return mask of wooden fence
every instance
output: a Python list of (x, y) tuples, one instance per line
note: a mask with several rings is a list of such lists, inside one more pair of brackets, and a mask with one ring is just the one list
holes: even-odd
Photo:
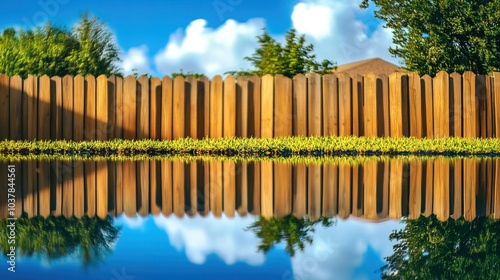
[[(124, 214), (131, 217), (161, 214), (181, 216), (207, 215), (211, 212), (215, 217), (253, 214), (268, 217), (280, 217), (290, 214), (300, 218), (307, 216), (315, 220), (322, 216), (343, 218), (356, 217), (377, 221), (407, 217), (412, 219), (433, 214), (440, 220), (464, 218), (470, 221), (479, 216), (490, 216), (500, 219), (500, 159), (454, 159), (437, 158), (433, 160), (407, 162), (401, 159), (386, 161), (369, 160), (361, 165), (338, 164), (330, 163), (322, 165), (290, 164), (275, 162), (235, 162), (231, 161), (191, 162), (165, 160), (111, 162), (101, 161), (29, 161), (16, 163), (16, 199), (15, 216), (19, 217), (24, 212), (30, 217), (40, 215), (46, 217), (50, 215), (80, 218), (85, 215), (104, 217), (109, 214), (116, 216)], [(0, 219), (7, 218), (7, 191), (0, 193)], [(0, 164), (0, 181), (7, 182), (7, 163)]]
[(306, 136), (353, 135), (372, 137), (382, 136), (399, 137), (407, 136), (437, 138), (449, 136), (474, 138), (500, 137), (500, 73), (494, 73), (493, 76), (439, 72), (435, 78), (410, 74), (394, 73), (388, 76), (377, 76), (373, 74), (350, 76), (344, 73), (320, 76), (316, 74), (296, 76), (292, 79), (282, 76), (225, 77), (215, 76), (211, 81), (204, 77), (197, 79), (190, 77), (162, 78), (101, 76), (29, 77), (23, 80), (18, 76), (10, 77), (0, 74), (0, 139), (38, 139), (105, 140), (117, 138), (128, 139), (175, 139), (184, 137), (199, 138), (207, 137), (214, 138), (235, 136), (265, 138), (298, 135)]

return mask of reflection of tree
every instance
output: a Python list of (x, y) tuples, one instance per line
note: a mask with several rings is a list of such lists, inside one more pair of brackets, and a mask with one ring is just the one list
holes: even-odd
[(500, 279), (500, 220), (493, 220), (492, 218), (480, 217), (471, 222), (466, 221), (462, 218), (458, 220), (449, 219), (446, 223), (438, 221), (434, 215), (430, 217), (421, 217), (415, 220), (405, 220), (406, 224), (404, 229), (393, 232), (389, 239), (398, 242), (393, 248), (395, 252), (385, 260), (389, 263), (382, 267), (382, 279)]
[[(111, 252), (111, 247), (115, 242), (119, 235), (119, 229), (113, 225), (113, 219), (109, 216), (102, 220), (97, 217), (90, 218), (86, 216), (80, 219), (73, 217), (68, 219), (63, 217), (57, 217), (51, 216), (47, 218), (39, 217), (28, 218), (25, 216), (17, 219), (15, 223), (16, 227), (16, 247), (21, 255), (46, 255), (48, 260), (52, 260), (67, 256), (74, 254), (78, 254), (85, 266), (95, 264), (104, 259), (105, 256)], [(0, 220), (0, 248), (3, 253), (7, 254), (12, 244), (8, 244), (7, 233), (9, 220)]]
[(306, 243), (312, 244), (313, 240), (309, 233), (314, 233), (316, 225), (320, 224), (327, 228), (335, 222), (330, 218), (323, 217), (316, 221), (313, 221), (307, 218), (298, 219), (291, 214), (281, 218), (273, 217), (269, 219), (260, 216), (259, 219), (246, 229), (251, 230), (262, 240), (257, 250), (266, 253), (277, 243), (284, 241), (286, 242), (286, 251), (293, 257), (297, 249), (303, 251), (305, 247)]

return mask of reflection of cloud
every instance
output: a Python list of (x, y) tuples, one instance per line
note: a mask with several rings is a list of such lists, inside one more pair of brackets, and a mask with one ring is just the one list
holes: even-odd
[(114, 220), (116, 226), (125, 225), (129, 228), (132, 229), (144, 229), (144, 225), (148, 218), (144, 218), (138, 215), (137, 213), (135, 217), (128, 217), (124, 214), (122, 214), (122, 215), (115, 219), (115, 222)]
[(387, 221), (379, 223), (373, 223), (352, 219), (346, 221), (338, 220), (337, 224), (328, 229), (320, 226), (316, 227), (316, 231), (313, 236), (313, 244), (309, 246), (302, 252), (298, 252), (292, 260), (292, 266), (294, 279), (352, 279), (356, 276), (359, 276), (359, 272), (355, 275), (354, 270), (361, 265), (369, 247), (376, 252), (379, 257), (381, 262), (385, 262), (383, 258), (392, 254), (392, 244), (389, 240), (389, 236), (392, 230), (401, 228), (405, 226), (397, 221)]
[(161, 215), (154, 218), (156, 225), (161, 228), (165, 229), (168, 235), (170, 243), (178, 250), (185, 249), (187, 257), (192, 263), (200, 264), (204, 263), (208, 255), (215, 254), (223, 260), (226, 264), (230, 265), (236, 262), (244, 262), (250, 265), (261, 265), (265, 259), (264, 253), (258, 253), (257, 250), (260, 240), (250, 231), (244, 230), (255, 221), (257, 217), (242, 217), (228, 218), (224, 216), (221, 218), (216, 218), (211, 215), (204, 217), (198, 216), (191, 218), (180, 219), (173, 216), (167, 218)]

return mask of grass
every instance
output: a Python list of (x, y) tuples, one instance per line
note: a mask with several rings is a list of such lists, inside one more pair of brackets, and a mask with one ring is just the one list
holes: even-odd
[(54, 158), (76, 158), (80, 159), (93, 158), (129, 158), (164, 157), (178, 156), (185, 157), (220, 157), (248, 159), (253, 158), (274, 158), (352, 156), (461, 156), (477, 156), (500, 157), (500, 139), (442, 138), (438, 139), (394, 138), (369, 138), (348, 136), (350, 137), (290, 137), (266, 139), (246, 138), (227, 138), (194, 140), (190, 138), (166, 141), (148, 140), (122, 140), (78, 142), (68, 141), (14, 141), (8, 140), (0, 141), (0, 154), (4, 159), (9, 157)]

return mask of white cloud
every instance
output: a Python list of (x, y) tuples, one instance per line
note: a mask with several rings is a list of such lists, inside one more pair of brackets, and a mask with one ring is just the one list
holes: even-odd
[(328, 7), (322, 6), (303, 3), (298, 3), (294, 8), (292, 15), (292, 20), (294, 24), (295, 29), (300, 33), (306, 33), (318, 40), (320, 40), (330, 35), (330, 31), (333, 11)]
[(134, 229), (145, 229), (144, 226), (145, 222), (147, 221), (148, 217), (141, 217), (137, 213), (135, 217), (129, 217), (124, 214), (120, 215), (122, 216), (117, 217), (115, 221), (117, 225), (125, 225), (129, 228)]
[(216, 29), (206, 27), (207, 22), (202, 19), (192, 21), (187, 27), (184, 34), (180, 31), (172, 35), (169, 40), (164, 49), (157, 53), (154, 59), (157, 70), (162, 74), (170, 75), (174, 72), (178, 72), (181, 68), (185, 72), (191, 71), (201, 73), (203, 73), (211, 79), (214, 75), (222, 75), (225, 71), (247, 69), (251, 66), (243, 57), (251, 55), (257, 46), (256, 37), (262, 33), (261, 29), (265, 26), (263, 19), (252, 19), (244, 23), (239, 23), (233, 20), (228, 20), (222, 25)]
[(142, 45), (138, 47), (131, 48), (127, 51), (121, 53), (123, 54), (121, 60), (122, 60), (119, 65), (120, 68), (123, 69), (124, 75), (129, 75), (135, 73), (140, 75), (145, 74), (151, 74), (152, 72), (149, 64), (149, 60), (147, 55), (148, 49), (146, 45)]
[[(363, 10), (359, 8), (359, 1), (353, 1), (349, 2), (338, 0), (331, 1), (319, 0), (303, 0), (302, 2), (295, 5), (291, 18), (293, 27), (300, 33), (305, 34), (308, 42), (312, 43), (315, 47), (315, 51), (318, 59), (329, 59), (342, 64), (375, 57), (379, 57), (394, 63), (398, 65), (398, 60), (392, 57), (388, 50), (392, 43), (392, 34), (390, 29), (383, 28), (383, 23), (377, 21), (373, 18), (369, 21), (363, 22), (355, 17), (367, 13), (372, 13), (372, 10)], [(375, 30), (369, 34), (368, 29), (369, 25), (376, 26)]]
[(358, 275), (354, 275), (354, 271), (362, 262), (369, 245), (379, 256), (382, 263), (383, 258), (392, 254), (392, 244), (388, 238), (392, 230), (401, 228), (404, 226), (397, 221), (387, 221), (378, 223), (374, 223), (352, 218), (346, 221), (342, 220), (338, 220), (337, 224), (327, 229), (320, 226), (317, 227), (313, 237), (313, 244), (309, 246), (302, 252), (297, 253), (292, 260), (292, 266), (294, 279), (314, 279), (318, 280), (327, 279), (352, 279)]
[(260, 240), (256, 238), (253, 232), (244, 230), (256, 220), (256, 217), (247, 216), (243, 217), (228, 218), (224, 216), (221, 218), (216, 218), (211, 215), (206, 217), (196, 216), (192, 218), (179, 218), (172, 216), (166, 218), (161, 215), (154, 218), (155, 223), (159, 228), (163, 228), (167, 233), (171, 244), (178, 250), (185, 249), (187, 257), (192, 263), (199, 264), (203, 264), (209, 254), (215, 254), (220, 258), (228, 265), (238, 262), (244, 262), (250, 265), (260, 265), (264, 262), (265, 258), (264, 254), (256, 251)]

